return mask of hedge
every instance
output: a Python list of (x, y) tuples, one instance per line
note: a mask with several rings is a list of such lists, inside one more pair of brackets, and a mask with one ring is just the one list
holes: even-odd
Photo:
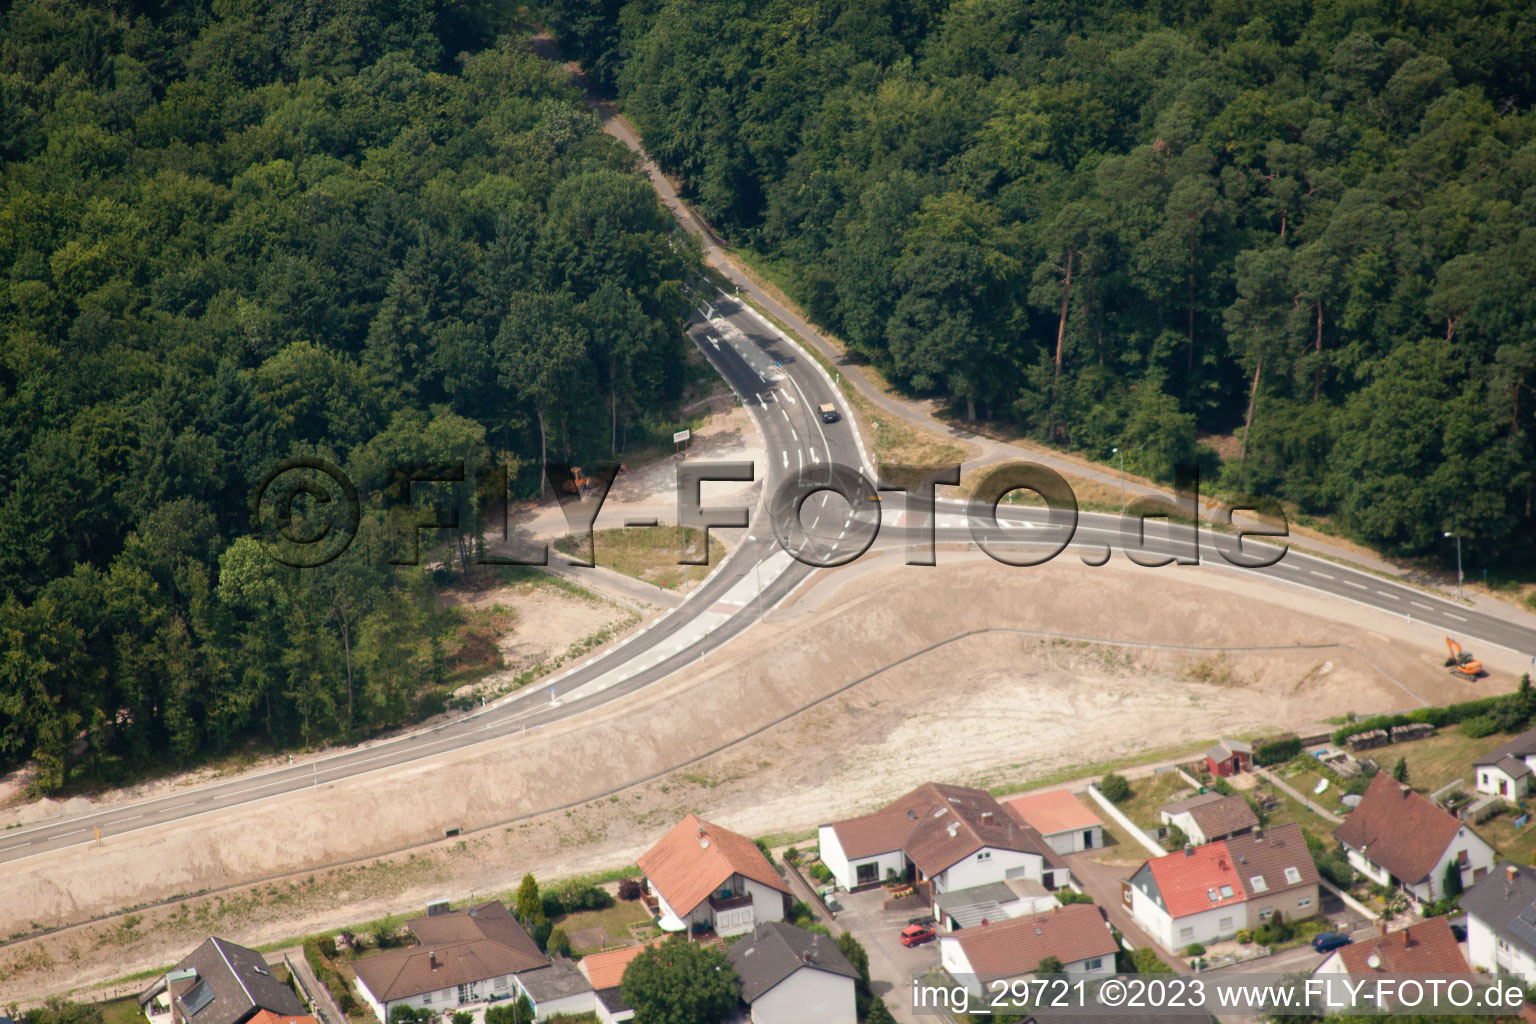
[(1350, 736), (1376, 729), (1388, 730), (1396, 726), (1419, 723), (1426, 723), (1439, 727), (1458, 723), (1466, 719), (1495, 712), (1506, 702), (1520, 699), (1518, 694), (1492, 696), (1441, 707), (1419, 708), (1406, 713), (1382, 715), (1358, 720), (1334, 731), (1332, 738), (1335, 744), (1344, 744)]
[(1298, 756), (1302, 750), (1302, 745), (1299, 737), (1292, 735), (1261, 742), (1255, 745), (1253, 755), (1254, 763), (1263, 766), (1284, 763)]

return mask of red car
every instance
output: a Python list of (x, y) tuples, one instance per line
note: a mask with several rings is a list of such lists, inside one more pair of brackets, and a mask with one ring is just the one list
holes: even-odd
[(904, 947), (912, 947), (922, 944), (935, 938), (935, 932), (932, 926), (913, 924), (905, 927), (900, 934), (900, 941)]

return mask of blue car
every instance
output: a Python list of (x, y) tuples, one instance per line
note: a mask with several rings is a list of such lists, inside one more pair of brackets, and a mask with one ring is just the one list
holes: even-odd
[(1342, 934), (1331, 932), (1323, 932), (1314, 937), (1312, 943), (1314, 950), (1320, 953), (1325, 953), (1352, 943), (1352, 939)]

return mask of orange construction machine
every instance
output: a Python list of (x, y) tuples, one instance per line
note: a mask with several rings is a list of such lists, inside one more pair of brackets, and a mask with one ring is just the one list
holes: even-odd
[(1458, 642), (1446, 636), (1445, 641), (1449, 655), (1445, 663), (1450, 670), (1452, 674), (1467, 678), (1474, 679), (1487, 675), (1480, 661), (1473, 659), (1470, 653), (1464, 651)]

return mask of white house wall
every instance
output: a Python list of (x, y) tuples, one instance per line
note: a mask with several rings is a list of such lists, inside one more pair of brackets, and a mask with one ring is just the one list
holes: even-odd
[(1245, 903), (1235, 903), (1175, 919), (1140, 889), (1132, 885), (1132, 916), (1168, 952), (1175, 953), (1194, 942), (1205, 944), (1232, 937), (1240, 929), (1247, 927)]
[(751, 1020), (756, 1024), (856, 1024), (855, 989), (853, 979), (810, 968), (801, 968), (751, 1003)]
[(933, 877), (935, 894), (949, 892), (1001, 881), (1009, 877), (1022, 878), (1043, 882), (1043, 859), (1040, 855), (1008, 850), (986, 848), (961, 860)]
[(853, 889), (857, 884), (857, 867), (871, 862), (876, 865), (876, 882), (883, 881), (889, 871), (903, 876), (906, 871), (906, 859), (902, 851), (890, 851), (867, 857), (851, 859), (846, 856), (834, 829), (825, 825), (820, 827), (818, 839), (819, 855), (822, 861), (832, 872), (837, 883), (844, 889)]
[(1528, 984), (1536, 980), (1536, 959), (1520, 948), (1500, 939), (1495, 932), (1475, 916), (1468, 915), (1468, 958), (1474, 970), (1484, 970), (1496, 973), (1510, 973), (1518, 976)]

